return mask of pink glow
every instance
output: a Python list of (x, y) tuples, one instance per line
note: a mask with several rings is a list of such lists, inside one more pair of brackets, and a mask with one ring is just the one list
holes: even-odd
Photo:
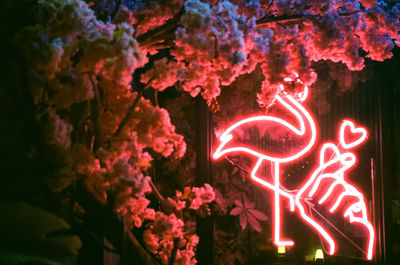
[[(325, 143), (321, 149), (320, 154), (320, 166), (315, 170), (306, 183), (301, 188), (296, 195), (295, 200), (296, 206), (299, 208), (301, 217), (313, 227), (326, 240), (329, 245), (329, 254), (335, 254), (336, 244), (332, 237), (322, 226), (306, 213), (302, 203), (300, 199), (308, 198), (312, 198), (319, 188), (325, 188), (326, 186), (321, 187), (322, 180), (333, 180), (327, 191), (318, 202), (319, 204), (330, 203), (326, 200), (330, 199), (333, 203), (329, 210), (332, 214), (342, 205), (345, 209), (344, 218), (348, 217), (350, 223), (358, 223), (367, 228), (369, 235), (367, 250), (367, 259), (372, 259), (375, 234), (372, 225), (369, 220), (363, 194), (357, 188), (345, 181), (345, 172), (351, 169), (355, 164), (356, 160), (356, 156), (350, 152), (340, 153), (339, 149), (332, 143)], [(357, 200), (357, 202), (352, 204), (346, 208), (343, 202), (346, 197)], [(326, 162), (326, 151), (333, 151), (331, 156)], [(343, 191), (334, 193), (335, 187), (341, 187)], [(331, 170), (336, 167), (336, 171), (331, 172)], [(355, 216), (355, 214), (360, 214), (360, 216)]]
[[(299, 210), (300, 217), (322, 236), (329, 246), (328, 254), (333, 255), (337, 248), (335, 240), (329, 232), (310, 215), (306, 211), (304, 202), (322, 189), (327, 189), (317, 203), (322, 206), (329, 204), (329, 210), (332, 214), (339, 209), (345, 207), (345, 198), (358, 200), (345, 209), (344, 217), (349, 219), (350, 223), (358, 223), (368, 229), (369, 235), (367, 250), (367, 258), (371, 260), (372, 256), (375, 235), (372, 225), (369, 221), (363, 194), (352, 185), (345, 181), (345, 173), (356, 164), (356, 156), (347, 150), (342, 154), (335, 144), (327, 142), (322, 145), (319, 156), (320, 164), (313, 172), (304, 185), (295, 194), (282, 188), (280, 184), (280, 168), (281, 164), (292, 162), (306, 155), (315, 144), (317, 133), (316, 125), (309, 111), (302, 106), (298, 101), (304, 101), (308, 95), (308, 89), (306, 85), (303, 93), (299, 93), (297, 101), (283, 90), (285, 86), (281, 85), (279, 94), (275, 97), (274, 103), (276, 101), (283, 105), (297, 120), (299, 125), (297, 127), (285, 120), (274, 116), (260, 115), (246, 118), (235, 123), (226, 129), (219, 138), (220, 143), (213, 155), (214, 160), (225, 155), (235, 153), (243, 153), (256, 157), (257, 161), (251, 171), (250, 176), (252, 181), (274, 192), (273, 229), (274, 244), (278, 246), (291, 246), (295, 243), (290, 240), (282, 240), (281, 235), (282, 218), (281, 214), (280, 197), (282, 196), (288, 199), (290, 211), (294, 212), (296, 205)], [(236, 133), (255, 124), (254, 123), (272, 127), (278, 125), (282, 128), (286, 129), (298, 137), (306, 137), (307, 141), (300, 151), (286, 155), (278, 153), (271, 153), (267, 150), (257, 150), (234, 142)], [(362, 127), (356, 127), (355, 123), (349, 120), (343, 120), (339, 130), (339, 142), (341, 147), (348, 149), (358, 146), (367, 139), (367, 130)], [(273, 167), (272, 175), (273, 184), (256, 175), (264, 161), (269, 161)], [(292, 78), (285, 78), (284, 82), (293, 82)], [(298, 75), (295, 74), (299, 83)], [(339, 187), (342, 191), (338, 191)]]
[[(341, 126), (340, 125), (339, 138), (341, 146), (346, 149), (350, 149), (364, 142), (367, 138), (367, 132), (365, 128), (361, 127), (359, 127), (355, 128), (355, 125), (353, 121), (347, 120), (343, 120)], [(347, 137), (349, 139), (346, 139), (346, 135)], [(353, 137), (351, 138), (348, 137)]]
[[(355, 222), (359, 223), (367, 228), (369, 232), (370, 237), (369, 239), (367, 251), (367, 259), (371, 260), (373, 256), (373, 249), (375, 237), (375, 232), (373, 227), (371, 223), (367, 218), (367, 211), (365, 203), (363, 203), (357, 202), (348, 208), (344, 215), (344, 217), (349, 217), (349, 219), (351, 223)], [(361, 213), (361, 217), (357, 217), (353, 215), (358, 213)]]
[[(274, 185), (275, 189), (274, 196), (274, 225), (275, 223), (274, 230), (274, 243), (278, 246), (293, 246), (294, 242), (290, 240), (282, 241), (280, 237), (281, 231), (281, 216), (280, 203), (280, 199), (278, 190), (280, 190), (280, 180), (279, 163), (274, 163)], [(291, 202), (291, 208), (292, 212), (294, 209), (294, 205), (293, 207)]]
[[(294, 196), (291, 194), (285, 191), (280, 188), (276, 188), (276, 186), (271, 184), (268, 182), (256, 176), (256, 173), (258, 170), (264, 159), (260, 158), (257, 162), (255, 166), (253, 168), (251, 172), (251, 179), (255, 181), (255, 182), (276, 192), (285, 197), (289, 200), (290, 210), (293, 211), (295, 210)], [(279, 175), (279, 163), (278, 166), (275, 166), (275, 176)]]
[[(280, 163), (287, 163), (295, 160), (303, 156), (310, 151), (316, 140), (317, 131), (315, 123), (308, 111), (291, 96), (285, 93), (283, 98), (279, 95), (276, 96), (275, 100), (282, 104), (286, 109), (296, 117), (299, 123), (299, 128), (297, 128), (285, 120), (274, 116), (269, 116), (263, 115), (250, 117), (235, 123), (228, 128), (219, 138), (221, 142), (214, 154), (212, 158), (217, 159), (226, 154), (241, 152), (249, 154), (258, 158), (257, 162), (253, 168), (250, 175), (252, 180), (265, 187), (274, 191), (274, 220), (273, 224), (274, 244), (278, 246), (290, 246), (294, 245), (294, 241), (281, 239), (281, 221), (280, 195), (289, 199), (290, 206), (290, 210), (294, 212), (294, 200), (293, 195), (281, 189), (280, 184)], [(281, 154), (269, 154), (259, 150), (254, 150), (244, 146), (227, 147), (228, 143), (233, 139), (232, 133), (237, 129), (245, 127), (251, 122), (262, 122), (264, 126), (270, 123), (276, 123), (289, 130), (299, 137), (309, 136), (307, 144), (301, 150), (296, 153), (285, 156)], [(273, 177), (274, 185), (256, 176), (256, 173), (264, 160), (269, 161), (273, 164), (274, 168)], [(307, 96), (307, 91), (301, 97), (304, 101)], [(285, 89), (282, 84), (281, 90)], [(307, 128), (305, 123), (307, 121)]]
[(251, 179), (265, 187), (270, 189), (274, 191), (274, 229), (273, 227), (274, 233), (274, 244), (278, 246), (293, 246), (294, 242), (290, 240), (281, 240), (280, 235), (281, 218), (280, 199), (280, 195), (285, 197), (289, 200), (290, 210), (293, 211), (295, 210), (294, 197), (293, 195), (285, 191), (280, 188), (280, 181), (279, 163), (274, 163), (274, 185), (272, 185), (268, 182), (256, 176), (256, 173), (263, 161), (263, 158), (260, 158), (256, 164), (251, 172)]

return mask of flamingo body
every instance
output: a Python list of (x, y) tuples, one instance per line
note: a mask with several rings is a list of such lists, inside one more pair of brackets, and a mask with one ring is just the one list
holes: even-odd
[[(274, 99), (279, 103), (293, 115), (298, 122), (298, 126), (295, 126), (286, 120), (275, 116), (267, 115), (254, 116), (242, 120), (232, 125), (219, 137), (220, 143), (213, 156), (215, 160), (227, 154), (236, 153), (240, 153), (249, 155), (258, 159), (250, 175), (251, 179), (261, 185), (274, 191), (274, 226), (273, 230), (274, 238), (274, 243), (279, 246), (290, 246), (295, 243), (290, 240), (281, 240), (280, 195), (289, 199), (291, 211), (294, 211), (294, 199), (293, 195), (281, 189), (280, 180), (280, 163), (288, 163), (301, 157), (310, 151), (316, 140), (317, 132), (315, 122), (311, 116), (310, 112), (306, 109), (290, 95), (278, 96)], [(253, 147), (234, 140), (234, 137), (241, 133), (238, 133), (247, 128), (255, 127), (256, 126), (262, 126), (271, 131), (278, 130), (286, 136), (296, 139), (300, 139), (301, 145), (296, 147), (295, 151), (288, 154), (283, 154), (274, 150), (257, 150)], [(273, 184), (263, 179), (258, 177), (256, 173), (264, 161), (270, 161), (273, 165)], [(281, 143), (277, 140), (276, 146), (281, 147)]]

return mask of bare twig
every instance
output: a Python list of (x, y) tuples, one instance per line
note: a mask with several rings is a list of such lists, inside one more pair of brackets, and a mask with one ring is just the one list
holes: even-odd
[(286, 22), (297, 21), (306, 18), (310, 17), (309, 16), (302, 14), (299, 14), (295, 15), (285, 15), (277, 16), (269, 15), (262, 18), (256, 21), (256, 23), (257, 27), (261, 27), (265, 26), (270, 23), (282, 22)]
[(162, 209), (168, 214), (174, 213), (178, 218), (183, 219), (183, 214), (181, 210), (177, 210), (176, 207), (163, 196), (161, 194), (158, 190), (154, 183), (151, 181), (150, 180), (150, 185), (154, 194), (157, 198), (159, 202)]
[(148, 265), (154, 265), (158, 264), (149, 253), (146, 252), (146, 251), (139, 242), (136, 238), (132, 233), (131, 231), (127, 230), (126, 232), (127, 238), (132, 245), (138, 250), (139, 254), (146, 263)]
[(117, 129), (114, 133), (110, 138), (110, 139), (105, 142), (110, 143), (116, 139), (114, 138), (118, 138), (122, 132), (127, 123), (130, 119), (136, 108), (143, 94), (144, 90), (145, 90), (150, 87), (151, 81), (152, 83), (153, 78), (149, 80), (149, 81), (145, 86), (138, 91), (136, 97), (133, 102), (129, 107), (127, 112), (122, 120), (119, 125)]
[(210, 37), (214, 39), (214, 57), (216, 60), (219, 56), (218, 39), (217, 35), (213, 32), (212, 31), (209, 35), (209, 37)]
[(250, 172), (244, 169), (237, 164), (239, 163), (236, 163), (228, 157), (226, 156), (223, 157), (231, 164), (235, 167), (236, 167), (240, 170), (246, 173), (250, 174)]
[(226, 31), (230, 30), (229, 29), (226, 24), (222, 19), (219, 14), (217, 17), (218, 21), (222, 24)]
[(98, 88), (91, 74), (88, 74), (89, 78), (90, 81), (95, 95), (93, 101), (93, 108), (91, 112), (92, 119), (94, 124), (94, 131), (95, 129), (94, 135), (94, 139), (92, 138), (91, 140), (95, 140), (91, 143), (91, 147), (92, 151), (94, 151), (99, 147), (101, 143), (100, 134), (100, 129), (99, 120), (103, 110), (102, 108), (102, 104)]
[(155, 88), (154, 91), (154, 96), (155, 106), (159, 107), (158, 94), (158, 89)]
[(154, 181), (150, 181), (149, 183), (151, 187), (154, 194), (161, 203), (162, 200), (166, 200), (165, 199), (158, 190), (154, 183), (152, 182)]
[(93, 79), (93, 76), (90, 74), (88, 74), (90, 81), (94, 91), (95, 97), (96, 102), (98, 106), (99, 109), (100, 107), (101, 109), (102, 105), (99, 92), (98, 88)]
[(111, 20), (113, 23), (115, 19), (120, 10), (122, 2), (122, 0), (117, 0), (116, 3), (116, 5), (111, 15)]
[(175, 238), (174, 241), (174, 246), (172, 250), (171, 255), (169, 260), (168, 265), (174, 265), (174, 263), (175, 261), (178, 248), (179, 238)]
[(138, 91), (136, 97), (134, 101), (129, 107), (127, 112), (119, 125), (119, 126), (108, 142), (110, 142), (119, 136), (123, 130), (126, 124), (129, 120), (131, 116), (139, 102), (143, 94), (143, 91)]
[(269, 10), (273, 4), (274, 2), (274, 0), (271, 0), (269, 3), (268, 8), (267, 6), (267, 10)]

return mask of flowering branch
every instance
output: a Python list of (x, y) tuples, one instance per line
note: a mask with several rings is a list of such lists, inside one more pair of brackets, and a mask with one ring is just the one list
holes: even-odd
[[(111, 242), (114, 247), (120, 250), (121, 238), (121, 229), (122, 225), (120, 220), (117, 219), (113, 212), (108, 206), (101, 203), (95, 198), (93, 197), (93, 193), (88, 190), (86, 185), (82, 182), (77, 182), (75, 193), (76, 197), (75, 197), (78, 202), (85, 210), (85, 222), (96, 232), (103, 235)], [(128, 228), (125, 232), (128, 240), (126, 248), (127, 248), (126, 255), (127, 260), (135, 264), (146, 264), (154, 265), (158, 264), (148, 252), (143, 247)], [(142, 259), (140, 262), (137, 258), (138, 254)], [(102, 220), (102, 222), (98, 222), (98, 220)]]
[(173, 242), (174, 246), (171, 253), (170, 259), (168, 265), (174, 265), (175, 263), (176, 256), (178, 249), (179, 238), (175, 238)]
[(139, 43), (141, 47), (145, 48), (158, 44), (167, 40), (173, 40), (175, 37), (175, 32), (179, 25), (180, 20), (183, 14), (184, 14), (184, 10), (182, 7), (181, 9), (173, 18), (169, 20), (164, 24), (152, 30), (150, 30), (145, 33), (141, 35), (136, 37), (136, 38)]
[(145, 90), (150, 87), (151, 81), (153, 80), (150, 80), (143, 88), (139, 89), (133, 102), (129, 107), (124, 117), (120, 123), (117, 129), (110, 139), (107, 142), (109, 143), (114, 140), (114, 139), (119, 137), (127, 123), (130, 119), (142, 97), (144, 90)]
[(137, 94), (135, 99), (133, 103), (130, 105), (128, 110), (126, 114), (119, 125), (119, 126), (115, 132), (112, 136), (110, 140), (111, 140), (118, 137), (121, 133), (123, 131), (124, 127), (128, 121), (129, 121), (131, 116), (140, 100), (143, 94), (143, 91), (139, 91)]
[[(168, 20), (165, 24), (136, 37), (141, 47), (146, 48), (156, 45), (168, 46), (168, 42), (166, 41), (175, 39), (175, 33), (176, 29), (180, 26), (180, 19), (185, 12), (183, 7), (172, 19)], [(317, 15), (297, 14), (295, 15), (280, 15), (282, 16), (267, 15), (261, 18), (256, 21), (256, 25), (261, 28), (271, 23), (277, 23), (298, 21), (307, 18), (317, 18), (323, 16), (319, 14)], [(348, 17), (354, 14), (367, 11), (365, 10), (358, 10), (360, 11), (338, 13), (338, 17)], [(274, 2), (272, 1), (270, 5)]]
[(148, 253), (147, 252), (143, 247), (132, 233), (131, 231), (127, 230), (126, 233), (127, 237), (132, 245), (139, 250), (139, 253), (141, 257), (142, 257), (146, 264), (147, 265), (155, 265), (160, 264), (154, 260), (152, 256)]
[(91, 146), (90, 144), (91, 148), (92, 151), (96, 151), (99, 146), (101, 145), (101, 141), (99, 133), (100, 132), (99, 119), (102, 114), (103, 110), (98, 86), (97, 85), (93, 79), (93, 75), (89, 74), (89, 79), (91, 83), (94, 93), (94, 97), (92, 101), (92, 107), (93, 105), (92, 112), (92, 119), (94, 123), (95, 129), (94, 141), (92, 141)]
[(183, 217), (183, 215), (182, 210), (179, 210), (167, 200), (158, 190), (155, 184), (150, 179), (149, 183), (153, 193), (157, 198), (160, 204), (162, 209), (168, 214), (174, 213), (177, 217), (182, 219)]
[[(270, 23), (276, 23), (289, 22), (302, 20), (303, 19), (320, 18), (323, 16), (320, 14), (315, 15), (309, 14), (297, 14), (295, 15), (284, 15), (278, 16), (268, 15), (263, 17), (256, 21), (256, 25), (261, 28), (266, 26)], [(340, 17), (348, 17), (354, 14), (364, 12), (367, 10), (360, 10), (358, 11), (350, 12), (338, 13), (337, 15)]]

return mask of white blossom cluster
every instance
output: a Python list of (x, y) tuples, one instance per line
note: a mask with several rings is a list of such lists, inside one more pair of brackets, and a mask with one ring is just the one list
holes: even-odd
[(140, 1), (134, 1), (136, 5), (131, 7), (132, 13), (132, 24), (134, 24), (136, 29), (136, 35), (142, 34), (159, 26), (163, 25), (167, 20), (172, 18), (180, 9), (184, 1), (185, 0), (166, 0), (162, 1), (158, 0), (146, 0)]
[(276, 90), (286, 77), (293, 79), (297, 73), (304, 84), (296, 88), (299, 92), (316, 81), (317, 77), (311, 63), (323, 60), (345, 63), (350, 70), (363, 70), (365, 57), (380, 61), (390, 58), (395, 44), (399, 44), (399, 18), (400, 3), (392, 3), (388, 4), (383, 1), (366, 0), (362, 1), (346, 0), (314, 1), (296, 0), (285, 0), (271, 1), (219, 1), (213, 5), (199, 0), (189, 0), (184, 3), (185, 12), (180, 21), (180, 25), (175, 34), (175, 45), (170, 52), (173, 58), (168, 60), (164, 58), (154, 63), (154, 68), (142, 75), (142, 81), (161, 91), (177, 82), (181, 82), (184, 90), (195, 96), (199, 93), (210, 103), (218, 97), (221, 87), (230, 85), (238, 76), (253, 71), (257, 65), (261, 65), (265, 79), (262, 85), (259, 99), (260, 105), (268, 105)]
[(176, 252), (176, 257), (173, 264), (176, 265), (193, 265), (197, 263), (195, 257), (195, 249), (199, 241), (198, 235), (192, 234), (188, 234), (184, 232), (184, 224), (182, 220), (178, 218), (173, 214), (167, 215), (161, 212), (157, 212), (155, 216), (153, 224), (143, 233), (143, 238), (148, 250), (154, 254), (160, 259), (162, 264), (169, 264), (169, 262), (173, 249), (177, 247), (175, 244), (179, 246)]
[[(155, 106), (132, 90), (131, 84), (133, 72), (147, 60), (133, 36), (134, 30), (125, 23), (116, 25), (99, 21), (84, 1), (78, 0), (57, 0), (53, 1), (40, 1), (38, 5), (39, 12), (36, 24), (24, 28), (17, 36), (18, 43), (24, 52), (29, 64), (30, 89), (36, 106), (36, 116), (41, 128), (43, 139), (52, 152), (61, 154), (63, 161), (49, 181), (52, 188), (60, 189), (66, 187), (77, 176), (83, 177), (89, 190), (101, 201), (113, 203), (116, 213), (132, 217), (128, 221), (139, 227), (144, 219), (154, 219), (154, 212), (147, 209), (148, 201), (142, 197), (151, 190), (149, 185), (150, 177), (144, 173), (151, 165), (152, 157), (144, 150), (150, 148), (164, 156), (182, 157), (186, 150), (186, 146), (182, 136), (176, 133), (166, 110)], [(134, 110), (129, 109), (135, 103)]]

